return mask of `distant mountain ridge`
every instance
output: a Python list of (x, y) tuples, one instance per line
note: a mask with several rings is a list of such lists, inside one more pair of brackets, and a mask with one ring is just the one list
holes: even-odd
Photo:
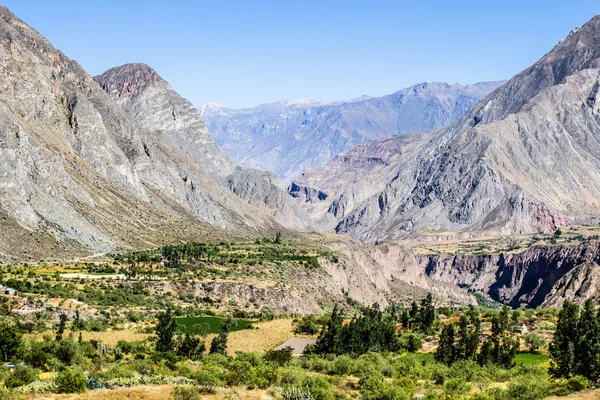
[(450, 84), (434, 82), (419, 84), (382, 97), (363, 96), (349, 101), (329, 102), (310, 100), (287, 101), (265, 104), (252, 108), (233, 110), (214, 103), (201, 106), (201, 115), (213, 138), (234, 161), (242, 166), (270, 171), (278, 175), (286, 184), (301, 173), (324, 163), (338, 154), (366, 141), (443, 127), (453, 122), (503, 82), (484, 82), (471, 85)]
[(399, 241), (416, 237), (432, 240), (439, 238), (546, 232), (574, 223), (598, 223), (600, 213), (600, 16), (596, 16), (582, 27), (573, 31), (537, 62), (494, 91), (452, 125), (438, 130), (364, 143), (296, 179), (290, 187), (291, 194), (302, 200), (317, 225), (324, 229), (352, 235), (366, 242)]

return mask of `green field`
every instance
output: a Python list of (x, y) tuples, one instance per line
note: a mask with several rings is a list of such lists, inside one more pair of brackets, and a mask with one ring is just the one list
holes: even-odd
[(540, 364), (547, 363), (549, 359), (549, 355), (544, 354), (518, 353), (515, 359), (517, 365), (525, 365)]
[[(185, 333), (199, 333), (196, 328), (200, 328), (203, 333), (218, 333), (224, 319), (222, 318), (210, 316), (201, 316), (197, 317), (183, 317), (175, 319), (178, 326), (178, 330)], [(230, 330), (237, 331), (245, 329), (251, 329), (253, 321), (240, 319), (235, 320), (235, 326)]]
[[(543, 364), (548, 362), (549, 356), (545, 354), (518, 353), (515, 359), (517, 365), (522, 365)], [(411, 356), (415, 357), (420, 361), (434, 361), (434, 353), (408, 353), (407, 356)]]

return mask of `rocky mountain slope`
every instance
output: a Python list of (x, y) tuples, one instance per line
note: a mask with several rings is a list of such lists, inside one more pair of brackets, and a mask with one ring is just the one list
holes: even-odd
[(307, 100), (291, 102), (286, 101), (262, 105), (253, 108), (234, 110), (215, 104), (201, 106), (202, 116), (215, 140), (233, 160), (243, 166), (274, 172), (287, 184), (300, 173), (322, 164), (341, 152), (348, 150), (360, 143), (385, 137), (443, 127), (456, 120), (502, 82), (485, 82), (467, 86), (434, 82), (419, 84), (382, 97), (366, 97), (351, 101), (331, 103)]
[[(0, 11), (0, 227), (0, 257), (51, 257), (74, 252), (104, 251), (124, 246), (147, 246), (180, 239), (240, 236), (278, 231), (282, 227), (260, 210), (234, 194), (220, 182), (218, 171), (233, 171), (233, 165), (215, 146), (205, 153), (203, 147), (211, 147), (208, 136), (193, 137), (191, 130), (182, 130), (181, 142), (200, 145), (192, 149), (179, 144), (168, 126), (149, 127), (155, 122), (150, 116), (136, 119), (117, 103), (75, 62), (54, 48), (47, 40), (3, 7)], [(200, 164), (193, 159), (198, 156), (212, 161)], [(147, 81), (140, 78), (135, 84), (144, 85)], [(147, 111), (155, 112), (150, 104)], [(173, 108), (186, 106), (178, 103)]]
[(192, 162), (200, 167), (207, 176), (231, 190), (238, 196), (273, 218), (281, 225), (290, 228), (305, 229), (310, 227), (310, 221), (304, 210), (288, 196), (282, 183), (274, 174), (256, 170), (244, 170), (232, 162), (212, 139), (197, 109), (187, 100), (183, 98), (149, 66), (144, 64), (127, 64), (122, 66), (113, 68), (94, 78), (109, 95), (114, 100), (128, 112), (142, 129), (171, 147), (176, 149)]
[(380, 140), (359, 146), (295, 180), (290, 187), (292, 194), (301, 199), (317, 223), (326, 229), (351, 235), (367, 242), (390, 240), (397, 241), (413, 236), (429, 239), (452, 236), (477, 236), (547, 231), (573, 223), (594, 223), (600, 214), (600, 155), (598, 143), (600, 139), (600, 15), (574, 31), (534, 65), (519, 74), (493, 92), (451, 126), (430, 132)]

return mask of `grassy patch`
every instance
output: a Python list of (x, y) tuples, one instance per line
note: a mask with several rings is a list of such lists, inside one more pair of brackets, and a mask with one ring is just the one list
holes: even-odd
[[(218, 333), (223, 322), (224, 318), (209, 316), (201, 316), (199, 317), (186, 317), (176, 318), (178, 329), (182, 332), (192, 333), (197, 332), (196, 329), (199, 328), (202, 332), (207, 334)], [(240, 319), (234, 320), (236, 325), (230, 330), (235, 331), (252, 328), (253, 321)]]
[(549, 356), (545, 354), (520, 353), (516, 357), (515, 362), (516, 360), (517, 365), (522, 364), (522, 365), (543, 364), (548, 362)]

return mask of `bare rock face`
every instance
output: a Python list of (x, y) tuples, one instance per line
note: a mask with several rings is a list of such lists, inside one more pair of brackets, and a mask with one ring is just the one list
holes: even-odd
[(600, 242), (592, 242), (588, 244), (568, 247), (562, 246), (534, 246), (522, 252), (513, 254), (481, 255), (452, 255), (418, 256), (419, 264), (423, 266), (426, 275), (437, 281), (451, 283), (461, 287), (487, 294), (495, 300), (515, 307), (526, 306), (530, 307), (559, 305), (566, 299), (584, 302), (587, 298), (597, 296), (595, 280), (598, 274), (597, 265), (600, 260)]
[(243, 200), (257, 208), (265, 215), (272, 217), (284, 227), (296, 229), (306, 229), (310, 227), (310, 220), (306, 213), (286, 192), (281, 183), (275, 175), (257, 170), (243, 170), (232, 162), (212, 139), (198, 112), (188, 100), (183, 98), (151, 68), (144, 64), (127, 64), (120, 67), (115, 67), (94, 78), (107, 93), (130, 114), (142, 129), (153, 137), (158, 138), (167, 146), (177, 150), (191, 162), (200, 167), (205, 174), (215, 181), (230, 189)]
[(165, 141), (172, 146), (180, 149), (205, 171), (214, 180), (224, 182), (226, 177), (238, 169), (235, 165), (212, 140), (198, 112), (191, 103), (177, 94), (168, 83), (164, 80), (151, 68), (144, 64), (127, 64), (120, 67), (113, 68), (94, 78), (106, 92), (132, 116), (142, 129), (153, 135), (162, 135)]
[(362, 145), (295, 179), (292, 186), (325, 193), (325, 199), (317, 204), (313, 201), (304, 205), (316, 223), (324, 229), (351, 235), (369, 243), (381, 241), (401, 241), (412, 236), (430, 239), (549, 231), (573, 223), (595, 223), (600, 213), (600, 119), (598, 93), (600, 82), (600, 17), (596, 17), (582, 27), (574, 31), (538, 62), (497, 89), (451, 126), (435, 131), (396, 138), (385, 139)]
[(332, 103), (310, 100), (265, 104), (254, 108), (234, 110), (213, 103), (201, 107), (202, 117), (206, 122), (213, 137), (232, 159), (242, 166), (270, 171), (278, 175), (287, 184), (300, 173), (323, 164), (334, 156), (363, 142), (391, 136), (424, 131), (445, 126), (455, 121), (490, 92), (504, 82), (485, 82), (472, 85), (449, 84), (433, 82), (419, 84), (382, 97), (365, 97), (349, 101)]
[[(70, 253), (77, 251), (104, 251), (125, 246), (151, 246), (170, 240), (238, 235), (282, 229), (272, 219), (232, 193), (212, 176), (213, 168), (200, 165), (189, 155), (170, 141), (168, 131), (161, 134), (146, 129), (108, 95), (78, 64), (55, 49), (40, 35), (2, 7), (0, 13), (0, 213), (3, 219), (0, 225), (0, 253), (2, 257)], [(158, 80), (150, 71), (133, 80), (121, 90), (131, 95), (145, 91)], [(227, 170), (233, 164), (224, 161), (223, 169)], [(222, 161), (214, 159), (214, 166)]]

